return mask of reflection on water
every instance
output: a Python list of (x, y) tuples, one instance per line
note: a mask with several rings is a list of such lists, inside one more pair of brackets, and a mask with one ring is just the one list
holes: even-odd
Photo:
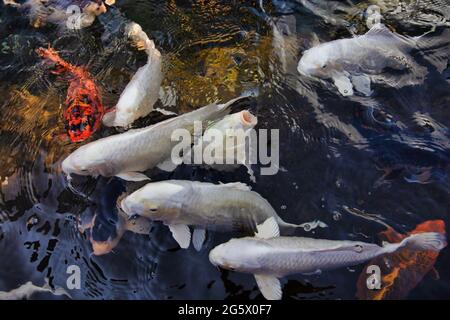
[[(397, 87), (374, 85), (373, 96), (344, 98), (329, 84), (303, 78), (296, 71), (297, 64), (304, 51), (317, 44), (366, 32), (365, 11), (370, 4), (379, 6), (385, 22), (390, 29), (406, 36), (425, 35), (437, 39), (449, 25), (449, 8), (446, 0), (398, 1), (373, 0), (369, 1), (186, 1), (122, 0), (88, 28), (75, 32), (56, 27), (32, 28), (27, 18), (12, 8), (0, 5), (0, 91), (2, 98), (0, 110), (0, 183), (0, 291), (8, 291), (30, 281), (42, 287), (46, 280), (52, 287), (65, 287), (68, 265), (81, 267), (82, 289), (70, 291), (71, 298), (178, 299), (263, 298), (249, 275), (216, 270), (208, 261), (208, 252), (214, 245), (228, 240), (233, 235), (210, 232), (203, 251), (180, 250), (164, 226), (154, 223), (148, 237), (127, 232), (112, 253), (101, 256), (93, 256), (90, 238), (101, 241), (115, 236), (117, 217), (114, 201), (125, 190), (133, 190), (140, 185), (127, 185), (119, 179), (83, 179), (74, 183), (87, 197), (73, 194), (60, 170), (61, 159), (79, 146), (60, 138), (65, 133), (63, 110), (68, 81), (50, 74), (34, 52), (37, 47), (52, 45), (67, 60), (76, 65), (85, 65), (100, 85), (105, 106), (112, 107), (134, 72), (145, 63), (145, 55), (129, 45), (124, 34), (124, 25), (131, 20), (139, 23), (153, 40), (164, 57), (164, 81), (157, 106), (180, 113), (194, 109), (216, 100), (226, 101), (247, 90), (258, 90), (259, 95), (249, 107), (258, 117), (258, 128), (280, 128), (281, 171), (275, 176), (257, 176), (256, 184), (249, 181), (245, 168), (230, 173), (183, 166), (171, 174), (155, 172), (152, 180), (183, 179), (217, 182), (244, 181), (266, 198), (286, 221), (298, 223), (319, 219), (329, 225), (301, 235), (375, 242), (384, 227), (378, 223), (349, 213), (348, 208), (375, 215), (399, 232), (406, 233), (423, 221), (442, 219), (448, 225), (450, 148), (449, 69), (440, 72), (424, 59), (430, 52), (419, 52), (413, 57), (429, 72), (421, 85)], [(291, 276), (284, 280), (284, 296), (296, 299), (355, 298), (357, 280), (363, 266), (323, 273), (319, 276)], [(440, 280), (427, 276), (409, 294), (409, 298), (447, 298), (450, 292), (450, 255), (445, 248), (434, 265)], [(79, 224), (90, 220), (93, 215), (97, 216), (94, 228), (80, 232)], [(102, 128), (90, 140), (112, 134), (114, 130)], [(157, 115), (151, 114), (142, 124), (159, 121)], [(32, 297), (63, 299), (43, 292)]]

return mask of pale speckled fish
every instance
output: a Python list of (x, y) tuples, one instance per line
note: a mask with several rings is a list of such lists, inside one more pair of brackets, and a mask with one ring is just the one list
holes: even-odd
[(322, 271), (360, 264), (387, 253), (392, 253), (403, 248), (420, 251), (427, 250), (440, 251), (447, 245), (445, 236), (440, 233), (430, 232), (411, 235), (398, 243), (385, 243), (382, 247), (376, 244), (354, 241), (327, 240), (298, 237), (279, 237), (278, 223), (271, 217), (258, 227), (258, 231), (255, 237), (248, 237), (231, 240), (214, 248), (209, 254), (209, 258), (212, 264), (230, 270), (253, 274), (260, 290), (266, 299), (277, 300), (282, 299), (282, 292), (279, 278), (291, 274), (317, 274)]
[(126, 197), (119, 203), (120, 208), (130, 217), (141, 216), (157, 221), (161, 221), (169, 227), (175, 239), (182, 248), (188, 248), (191, 240), (191, 234), (188, 226), (195, 227), (192, 241), (196, 250), (200, 249), (205, 238), (205, 228), (219, 231), (236, 230), (256, 230), (256, 226), (272, 216), (283, 231), (291, 232), (300, 226), (284, 222), (277, 214), (269, 202), (259, 194), (251, 190), (249, 186), (242, 183), (215, 184), (211, 183), (181, 180), (170, 180), (158, 182), (149, 183)]
[(138, 47), (144, 49), (148, 56), (147, 63), (137, 71), (122, 93), (116, 106), (114, 111), (107, 113), (103, 118), (103, 122), (106, 126), (123, 127), (128, 127), (136, 120), (149, 114), (153, 109), (153, 107), (159, 97), (159, 92), (163, 77), (161, 67), (161, 54), (155, 47), (154, 42), (148, 38), (148, 37), (139, 25), (135, 23), (132, 23), (126, 27), (128, 35)]
[(394, 84), (398, 86), (422, 83), (428, 71), (426, 68), (418, 64), (410, 54), (411, 50), (416, 49), (426, 50), (427, 46), (436, 48), (425, 57), (441, 71), (446, 67), (449, 50), (448, 30), (447, 29), (442, 37), (442, 43), (437, 44), (438, 40), (428, 39), (423, 37), (409, 38), (391, 32), (383, 24), (375, 24), (366, 34), (352, 38), (336, 40), (321, 44), (306, 51), (300, 60), (297, 68), (300, 74), (325, 79), (332, 79), (335, 85), (343, 96), (350, 96), (354, 94), (354, 89), (364, 95), (368, 96), (372, 94), (371, 81), (383, 81), (381, 77), (387, 68), (407, 73)]
[(86, 176), (96, 176), (101, 175), (107, 177), (117, 176), (125, 180), (134, 181), (141, 181), (149, 178), (140, 172), (159, 166), (163, 166), (170, 160), (172, 149), (180, 142), (172, 141), (171, 137), (175, 129), (185, 129), (193, 132), (194, 121), (212, 121), (220, 118), (229, 113), (231, 105), (237, 101), (247, 97), (243, 95), (224, 104), (211, 104), (196, 110), (158, 123), (144, 128), (130, 130), (126, 132), (97, 140), (82, 146), (69, 155), (62, 163), (62, 171), (68, 175), (75, 174)]

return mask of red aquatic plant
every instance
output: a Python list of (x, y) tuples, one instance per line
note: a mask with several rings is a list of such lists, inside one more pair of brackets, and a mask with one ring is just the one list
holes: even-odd
[(72, 142), (80, 142), (89, 138), (100, 127), (102, 118), (105, 112), (101, 99), (101, 96), (98, 88), (88, 71), (81, 67), (75, 66), (63, 60), (54, 49), (49, 47), (48, 49), (42, 48), (37, 49), (38, 56), (55, 63), (56, 69), (52, 72), (55, 74), (65, 74), (69, 75), (70, 84), (67, 92), (67, 96), (65, 101), (66, 109), (64, 116), (69, 137)]
[[(426, 274), (432, 270), (439, 253), (432, 251), (413, 251), (404, 249), (397, 252), (381, 256), (370, 261), (359, 277), (357, 284), (357, 298), (369, 300), (400, 299), (405, 298), (409, 293), (413, 289), (417, 286)], [(412, 234), (427, 232), (436, 232), (445, 234), (445, 223), (441, 220), (430, 220), (418, 225), (414, 230), (406, 234), (401, 234), (390, 228), (380, 233), (380, 239), (390, 242), (399, 242), (408, 236)], [(381, 272), (381, 288), (377, 290), (367, 288), (366, 281), (368, 276), (367, 272), (367, 267), (372, 265), (380, 266)]]

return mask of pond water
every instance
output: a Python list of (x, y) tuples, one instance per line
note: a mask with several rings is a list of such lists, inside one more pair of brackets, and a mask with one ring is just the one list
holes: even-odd
[[(297, 72), (297, 64), (304, 51), (316, 44), (366, 33), (367, 7), (374, 4), (380, 8), (383, 21), (392, 31), (408, 37), (423, 36), (437, 43), (445, 42), (444, 30), (449, 28), (449, 8), (447, 0), (299, 1), (257, 1), (119, 0), (90, 27), (75, 32), (52, 24), (38, 29), (31, 26), (28, 17), (16, 9), (0, 4), (0, 197), (0, 291), (9, 291), (29, 281), (41, 287), (47, 280), (52, 287), (66, 287), (68, 266), (75, 265), (81, 269), (81, 289), (69, 291), (73, 299), (263, 299), (251, 275), (216, 270), (207, 260), (210, 249), (238, 234), (210, 232), (201, 252), (180, 249), (165, 226), (155, 222), (148, 236), (127, 232), (112, 253), (100, 256), (93, 255), (89, 235), (103, 241), (114, 235), (117, 218), (116, 200), (120, 193), (145, 183), (131, 184), (117, 178), (78, 178), (76, 185), (87, 197), (72, 192), (60, 167), (61, 160), (81, 145), (59, 138), (65, 132), (64, 105), (68, 81), (50, 74), (35, 52), (36, 48), (51, 45), (68, 61), (87, 68), (101, 88), (105, 107), (113, 107), (131, 77), (145, 62), (145, 55), (129, 44), (124, 34), (124, 26), (131, 20), (141, 25), (163, 55), (164, 79), (157, 107), (181, 113), (193, 110), (214, 101), (227, 101), (249, 90), (259, 94), (245, 105), (258, 119), (257, 128), (280, 129), (280, 170), (275, 176), (260, 175), (258, 165), (254, 167), (256, 182), (251, 181), (244, 167), (228, 173), (183, 164), (171, 173), (155, 170), (151, 172), (152, 180), (181, 179), (214, 182), (245, 182), (269, 201), (283, 219), (292, 223), (303, 223), (318, 219), (329, 226), (298, 234), (319, 238), (379, 242), (378, 234), (388, 225), (403, 234), (428, 220), (442, 220), (449, 225), (450, 111), (450, 72), (447, 66), (449, 50), (438, 47), (413, 53), (415, 60), (429, 71), (422, 83), (408, 86), (373, 84), (371, 97), (343, 97), (330, 82), (306, 79)], [(356, 297), (357, 282), (364, 265), (309, 276), (295, 275), (282, 279), (284, 299), (352, 299)], [(411, 299), (437, 299), (450, 297), (450, 249), (440, 252), (432, 271), (405, 297)], [(96, 224), (90, 233), (78, 231), (78, 221), (97, 214)], [(426, 58), (437, 50), (444, 50), (444, 68), (440, 71)], [(138, 126), (158, 122), (162, 117), (156, 112), (139, 121)], [(103, 128), (86, 142), (116, 133), (114, 129)], [(48, 293), (36, 293), (33, 298), (63, 299)]]

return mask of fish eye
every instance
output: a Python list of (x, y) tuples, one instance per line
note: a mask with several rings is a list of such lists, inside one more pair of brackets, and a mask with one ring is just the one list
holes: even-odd
[(324, 66), (323, 64), (321, 68), (324, 69), (327, 67), (327, 64), (324, 64)]
[(363, 251), (363, 246), (358, 244), (359, 245), (355, 245), (355, 251), (359, 253)]

